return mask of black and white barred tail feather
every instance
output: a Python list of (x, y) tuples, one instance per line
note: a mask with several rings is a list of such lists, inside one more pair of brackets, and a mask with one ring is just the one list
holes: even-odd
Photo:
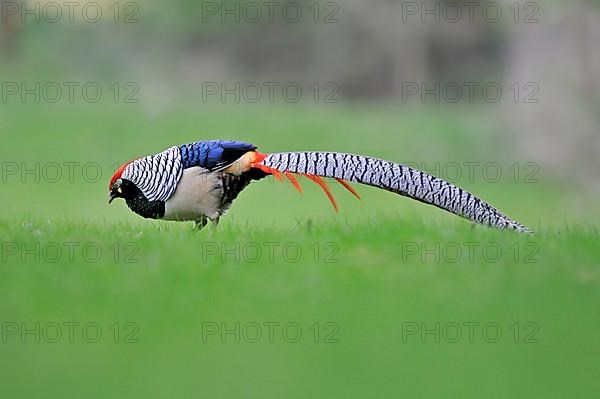
[(364, 156), (330, 152), (291, 152), (269, 154), (261, 163), (267, 167), (283, 172), (288, 172), (340, 179), (369, 185), (412, 198), (425, 203), (430, 204), (477, 223), (500, 229), (512, 229), (521, 232), (531, 232), (528, 228), (510, 218), (491, 205), (468, 192), (444, 180), (406, 166), (383, 160)]

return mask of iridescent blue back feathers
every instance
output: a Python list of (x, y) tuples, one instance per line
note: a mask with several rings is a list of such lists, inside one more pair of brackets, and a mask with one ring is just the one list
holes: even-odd
[(203, 168), (211, 170), (232, 163), (240, 157), (246, 152), (255, 150), (256, 146), (248, 143), (237, 141), (214, 140), (203, 141), (186, 144), (180, 146), (183, 168), (186, 169), (195, 166), (199, 166)]

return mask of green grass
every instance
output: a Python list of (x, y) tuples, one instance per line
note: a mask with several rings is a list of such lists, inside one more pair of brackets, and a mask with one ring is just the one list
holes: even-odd
[[(300, 197), (291, 188), (269, 180), (254, 185), (244, 192), (216, 231), (194, 232), (190, 225), (144, 221), (131, 214), (122, 203), (106, 205), (109, 166), (180, 142), (221, 137), (244, 139), (258, 144), (264, 151), (324, 149), (362, 153), (399, 161), (456, 162), (495, 159), (504, 166), (523, 161), (503, 139), (461, 123), (462, 118), (443, 111), (432, 114), (376, 108), (336, 108), (269, 107), (178, 108), (162, 111), (106, 105), (101, 108), (75, 106), (1, 109), (2, 162), (98, 162), (103, 176), (92, 183), (76, 177), (74, 181), (40, 182), (10, 176), (2, 184), (3, 214), (0, 220), (0, 317), (3, 329), (65, 322), (98, 323), (103, 335), (96, 344), (87, 342), (76, 327), (72, 344), (63, 325), (63, 337), (55, 344), (42, 337), (2, 334), (0, 345), (0, 397), (187, 397), (191, 392), (208, 397), (545, 397), (590, 397), (600, 389), (597, 369), (600, 283), (596, 198), (540, 173), (540, 183), (459, 181), (465, 186), (537, 231), (536, 235), (522, 235), (477, 227), (434, 208), (360, 186), (361, 203), (339, 189), (341, 212), (335, 215), (318, 189), (303, 183), (307, 191)], [(263, 334), (256, 344), (242, 338), (202, 335), (209, 322), (229, 327), (261, 325)], [(434, 336), (406, 335), (405, 329), (423, 324), (428, 328), (462, 326), (463, 335), (455, 344), (450, 329), (436, 344)], [(297, 343), (287, 342), (278, 326), (270, 343), (267, 322), (298, 323), (303, 334)], [(491, 343), (493, 329), (483, 337), (481, 326), (494, 322), (503, 329), (498, 342)], [(471, 343), (464, 322), (479, 323)], [(114, 322), (119, 323), (119, 342), (114, 344)], [(314, 343), (314, 323), (319, 323), (318, 343)], [(137, 342), (123, 343), (130, 331)], [(70, 260), (67, 248), (78, 243)], [(331, 332), (336, 342), (323, 342)], [(124, 327), (132, 321), (138, 330)]]
[[(23, 252), (8, 256), (2, 267), (2, 299), (0, 310), (4, 320), (33, 323), (98, 322), (104, 333), (99, 343), (88, 343), (78, 334), (72, 344), (64, 337), (55, 345), (43, 339), (36, 345), (33, 337), (8, 336), (2, 347), (2, 397), (71, 396), (180, 396), (196, 390), (208, 396), (334, 396), (341, 397), (390, 396), (402, 392), (425, 396), (476, 397), (585, 397), (598, 388), (596, 374), (598, 311), (597, 230), (583, 229), (569, 233), (545, 232), (532, 236), (505, 234), (465, 225), (432, 225), (400, 217), (368, 224), (321, 224), (311, 227), (304, 224), (293, 230), (227, 225), (213, 233), (197, 233), (186, 227), (143, 223), (135, 225), (4, 223), (0, 226), (1, 239), (45, 248), (70, 242), (95, 243), (103, 252), (99, 262), (86, 262), (81, 251), (75, 250), (73, 263), (64, 254), (61, 262), (51, 263), (52, 253), (36, 262), (32, 256), (22, 263)], [(304, 331), (299, 343), (287, 343), (278, 329), (271, 344), (265, 326), (259, 343), (248, 342), (255, 336), (249, 331), (236, 344), (234, 336), (207, 336), (203, 343), (202, 323), (226, 323), (232, 329), (236, 323), (297, 322)], [(503, 332), (498, 343), (489, 343), (480, 328), (475, 329), (474, 342), (469, 342), (466, 326), (457, 344), (453, 332), (442, 333), (438, 344), (433, 336), (402, 336), (408, 323), (446, 326), (450, 322), (499, 323)], [(476, 249), (472, 261), (466, 253), (454, 264), (455, 254), (439, 252), (439, 261), (432, 255), (406, 253), (416, 245), (445, 248), (475, 243), (500, 247), (504, 254), (493, 259)], [(138, 343), (115, 343), (111, 324), (136, 322)], [(337, 343), (322, 343), (331, 329), (323, 330), (316, 344), (311, 325), (335, 322)], [(134, 248), (120, 254), (115, 264), (113, 244), (133, 243)], [(511, 327), (517, 321), (521, 326), (517, 344)], [(540, 330), (535, 332), (524, 324), (533, 322)], [(266, 243), (274, 248), (272, 259)], [(521, 248), (519, 256), (510, 248)]]

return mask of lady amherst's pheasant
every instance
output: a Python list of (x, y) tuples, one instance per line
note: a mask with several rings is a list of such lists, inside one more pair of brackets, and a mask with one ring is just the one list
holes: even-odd
[(322, 177), (334, 178), (359, 199), (359, 196), (347, 182), (361, 183), (389, 191), (433, 205), (477, 223), (500, 229), (511, 229), (523, 232), (530, 232), (525, 226), (511, 219), (489, 204), (457, 186), (423, 172), (396, 163), (364, 156), (330, 152), (296, 152), (265, 154), (258, 152), (253, 144), (236, 141), (211, 140), (171, 147), (160, 153), (128, 162), (119, 168), (110, 180), (109, 204), (114, 198), (124, 198), (129, 208), (136, 213), (146, 218), (196, 222), (199, 227), (204, 227), (209, 219), (216, 224), (242, 190), (252, 181), (271, 175), (280, 180), (287, 178), (297, 190), (302, 191), (295, 175), (304, 175), (321, 187), (337, 211), (338, 207), (334, 198)]

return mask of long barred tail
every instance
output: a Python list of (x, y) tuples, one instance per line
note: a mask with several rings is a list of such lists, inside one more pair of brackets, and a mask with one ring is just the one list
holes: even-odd
[(357, 155), (328, 152), (299, 152), (263, 154), (257, 152), (253, 166), (280, 178), (283, 173), (299, 191), (300, 187), (291, 173), (306, 175), (321, 186), (336, 208), (335, 200), (320, 177), (334, 178), (359, 197), (345, 181), (356, 182), (376, 187), (418, 200), (435, 206), (465, 218), (474, 222), (500, 229), (512, 229), (522, 232), (531, 232), (527, 227), (513, 220), (488, 203), (452, 184), (428, 174), (406, 166), (383, 160)]

